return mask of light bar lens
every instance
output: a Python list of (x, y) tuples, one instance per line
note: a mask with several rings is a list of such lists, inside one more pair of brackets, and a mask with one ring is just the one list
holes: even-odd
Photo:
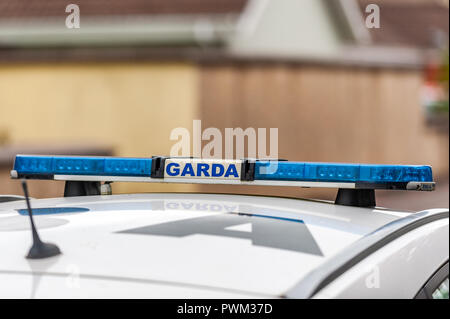
[[(397, 165), (344, 164), (328, 163), (317, 163), (274, 161), (255, 161), (255, 180), (304, 181), (333, 182), (357, 182), (380, 183), (409, 182), (433, 182), (431, 166)], [(112, 176), (151, 177), (152, 158), (146, 158), (87, 157), (65, 156), (45, 156), (17, 155), (13, 169), (21, 176), (81, 175)], [(222, 165), (223, 161), (217, 159), (217, 164)]]
[(255, 163), (255, 180), (273, 180), (296, 181), (311, 181), (334, 182), (366, 182), (375, 183), (398, 182), (433, 182), (431, 166), (397, 165), (382, 165), (360, 164), (339, 164), (317, 163), (285, 162), (276, 162), (260, 161)]
[(74, 157), (52, 156), (34, 156), (18, 155), (15, 160), (14, 169), (20, 174), (47, 175), (87, 175), (110, 176), (150, 176), (151, 170), (151, 159), (128, 158), (88, 157)]

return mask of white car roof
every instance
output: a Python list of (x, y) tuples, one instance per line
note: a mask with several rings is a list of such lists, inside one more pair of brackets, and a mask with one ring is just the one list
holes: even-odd
[[(377, 208), (357, 208), (316, 201), (258, 196), (203, 194), (154, 193), (143, 194), (73, 197), (50, 199), (32, 199), (31, 203), (37, 227), (43, 241), (56, 243), (62, 251), (62, 255), (41, 260), (31, 260), (24, 258), (31, 245), (31, 234), (25, 201), (17, 201), (0, 204), (0, 282), (9, 283), (0, 285), (0, 297), (75, 297), (79, 296), (90, 297), (274, 297), (283, 295), (310, 272), (362, 237), (385, 225), (411, 213)], [(68, 289), (67, 279), (75, 276), (80, 282), (78, 289)], [(43, 277), (36, 284), (36, 276)]]

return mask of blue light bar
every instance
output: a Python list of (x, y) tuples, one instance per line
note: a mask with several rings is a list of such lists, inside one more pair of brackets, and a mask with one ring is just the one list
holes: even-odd
[[(334, 182), (361, 182), (378, 183), (401, 182), (433, 182), (431, 166), (397, 165), (382, 165), (360, 164), (311, 163), (295, 162), (286, 162), (284, 161), (276, 162), (277, 167), (275, 172), (271, 172), (270, 167), (274, 162), (257, 161), (255, 164), (255, 180), (272, 180), (295, 181), (311, 181)], [(269, 170), (269, 174), (264, 172)]]
[[(386, 185), (385, 189), (413, 189), (414, 185), (407, 187), (407, 183), (423, 183), (425, 187), (418, 190), (431, 190), (429, 183), (433, 184), (432, 170), (430, 166), (403, 165), (342, 164), (336, 163), (319, 163), (254, 160), (254, 170), (244, 171), (246, 166), (242, 160), (217, 160), (159, 157), (152, 162), (152, 158), (85, 157), (79, 156), (51, 156), (17, 155), (15, 160), (12, 174), (13, 178), (22, 178), (73, 180), (165, 182), (205, 183), (269, 185), (317, 187), (338, 187), (359, 188), (370, 187), (375, 188), (379, 185)], [(330, 183), (340, 183), (341, 186), (330, 186)], [(170, 165), (165, 166), (165, 160), (169, 161)], [(362, 184), (372, 184), (376, 186), (367, 186)], [(250, 171), (251, 177), (247, 179)], [(308, 186), (311, 182), (316, 184)]]
[(103, 176), (150, 176), (152, 159), (130, 158), (102, 157), (85, 157), (63, 156), (45, 156), (17, 155), (14, 164), (14, 170), (21, 175), (34, 175), (38, 176), (61, 175), (80, 175)]

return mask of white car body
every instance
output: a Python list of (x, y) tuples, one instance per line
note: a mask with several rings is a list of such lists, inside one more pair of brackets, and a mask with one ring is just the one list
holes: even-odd
[(381, 208), (361, 208), (338, 205), (328, 202), (272, 197), (236, 195), (154, 193), (148, 194), (87, 196), (31, 200), (36, 225), (43, 241), (57, 244), (63, 253), (59, 256), (34, 260), (24, 258), (33, 242), (24, 199), (0, 203), (0, 298), (414, 298), (432, 275), (443, 265), (448, 264), (449, 244), (448, 209), (439, 209), (416, 213), (397, 211)]

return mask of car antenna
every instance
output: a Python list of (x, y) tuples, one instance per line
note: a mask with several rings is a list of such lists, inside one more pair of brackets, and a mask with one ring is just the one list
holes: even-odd
[(33, 241), (32, 247), (30, 249), (26, 258), (31, 259), (39, 259), (46, 258), (54, 256), (61, 254), (60, 249), (55, 244), (42, 242), (38, 234), (36, 227), (34, 223), (32, 211), (29, 199), (27, 184), (25, 179), (22, 179), (22, 186), (24, 193), (26, 201), (28, 213), (30, 220), (32, 233)]

